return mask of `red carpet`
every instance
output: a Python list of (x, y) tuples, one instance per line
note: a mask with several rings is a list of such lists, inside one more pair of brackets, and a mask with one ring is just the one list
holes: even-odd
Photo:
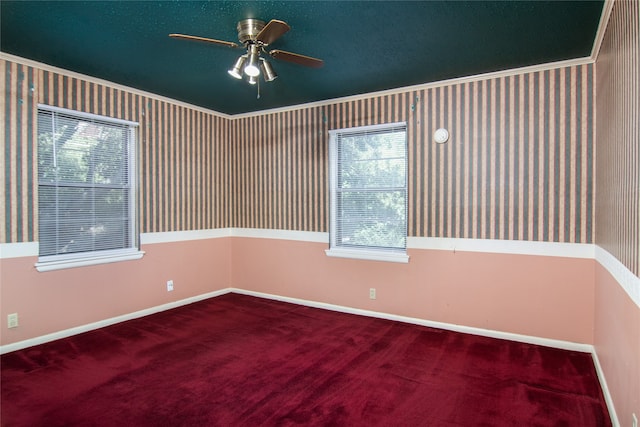
[(1, 359), (1, 426), (317, 426), (610, 426), (610, 421), (590, 354), (543, 347), (322, 310), (234, 294), (229, 294), (165, 312), (5, 355)]

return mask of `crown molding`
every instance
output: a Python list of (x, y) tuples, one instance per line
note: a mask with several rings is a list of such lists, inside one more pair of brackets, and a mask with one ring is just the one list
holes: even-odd
[(177, 100), (116, 83), (106, 80), (90, 76), (57, 67), (0, 51), (0, 59), (21, 64), (27, 66), (41, 69), (45, 71), (53, 72), (73, 78), (84, 80), (88, 82), (111, 87), (116, 89), (126, 91), (138, 95), (164, 102), (170, 103), (227, 119), (233, 118), (233, 116)]
[(380, 91), (348, 96), (278, 108), (262, 110), (254, 112), (244, 113), (237, 114), (230, 116), (232, 120), (299, 110), (324, 106), (341, 103), (363, 100), (371, 98), (398, 94), (415, 91), (425, 90), (434, 88), (481, 81), (524, 74), (551, 70), (594, 63), (594, 59), (591, 56), (528, 66), (462, 77), (403, 87)]
[(594, 59), (590, 57), (586, 57), (541, 64), (463, 77), (380, 91), (307, 103), (252, 112), (231, 115), (204, 108), (126, 86), (52, 66), (2, 52), (0, 52), (0, 58), (10, 61), (73, 77), (127, 91), (154, 99), (179, 105), (231, 120), (241, 119), (317, 107), (378, 97), (453, 85), (537, 72), (582, 65), (593, 63)]
[(605, 2), (594, 42), (593, 49), (592, 47), (591, 57), (594, 62), (597, 59), (606, 31), (611, 13), (614, 5), (615, 0), (605, 0)]
[(0, 51), (0, 58), (49, 71), (54, 72), (127, 91), (144, 96), (166, 102), (170, 102), (175, 104), (232, 120), (248, 118), (303, 109), (319, 107), (340, 103), (357, 101), (376, 97), (385, 96), (440, 87), (467, 83), (557, 69), (594, 63), (597, 58), (606, 30), (609, 19), (615, 0), (605, 0), (598, 28), (590, 56), (497, 71), (409, 86), (319, 101), (251, 112), (230, 115), (166, 97), (75, 72), (6, 53)]

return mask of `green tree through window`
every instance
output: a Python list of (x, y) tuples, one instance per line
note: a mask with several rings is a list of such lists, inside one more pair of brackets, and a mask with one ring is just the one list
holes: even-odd
[(41, 108), (38, 114), (38, 163), (39, 239), (40, 257), (80, 255), (91, 253), (135, 248), (137, 242), (135, 222), (134, 188), (132, 175), (135, 156), (134, 132), (130, 125), (106, 118), (102, 120), (88, 115), (80, 115)]
[(407, 210), (407, 193), (406, 126), (402, 124), (394, 124), (332, 131), (330, 144), (331, 170), (331, 247), (334, 248), (406, 252)]

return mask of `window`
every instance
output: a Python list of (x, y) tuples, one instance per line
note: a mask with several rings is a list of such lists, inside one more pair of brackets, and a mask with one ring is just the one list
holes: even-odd
[(333, 256), (400, 262), (408, 262), (406, 251), (407, 229), (407, 143), (405, 122), (330, 131), (329, 153), (330, 157), (330, 201), (331, 205), (330, 226), (330, 247), (326, 255)]
[(135, 201), (135, 151), (135, 123), (45, 106), (38, 106), (38, 167), (39, 259), (36, 265), (39, 271), (139, 258), (143, 254), (137, 250), (138, 240)]

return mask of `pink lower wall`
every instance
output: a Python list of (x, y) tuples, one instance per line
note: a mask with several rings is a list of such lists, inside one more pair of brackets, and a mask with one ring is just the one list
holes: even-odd
[[(26, 340), (230, 287), (435, 321), (579, 343), (593, 344), (594, 282), (594, 261), (590, 259), (409, 249), (410, 263), (403, 264), (326, 257), (326, 244), (286, 240), (233, 237), (144, 245), (145, 256), (140, 260), (40, 273), (34, 267), (35, 257), (0, 259), (1, 277), (0, 320), (10, 313), (19, 313), (20, 325), (17, 329), (2, 328), (1, 345)], [(166, 282), (169, 278), (176, 284), (173, 292), (166, 292)], [(368, 299), (369, 291), (372, 287), (377, 289), (377, 300)]]
[[(326, 244), (295, 241), (251, 238), (234, 238), (231, 243), (233, 252), (232, 281), (234, 287), (254, 291), (454, 324), (579, 343), (593, 344), (594, 280), (594, 260), (555, 257), (427, 250), (409, 250), (410, 262), (405, 264), (334, 258), (325, 255)], [(369, 288), (377, 288), (377, 300), (369, 300)]]
[[(8, 313), (19, 313), (19, 327), (14, 329), (1, 328), (1, 344), (5, 345), (88, 324), (204, 294), (230, 286), (231, 257), (228, 238), (213, 239), (144, 245), (145, 256), (138, 260), (45, 272), (38, 272), (34, 267), (37, 257), (8, 258), (0, 260), (0, 319), (6, 319)], [(166, 291), (166, 280), (174, 280), (175, 288), (171, 293)]]
[[(0, 259), (0, 319), (13, 312), (19, 313), (20, 325), (17, 329), (1, 328), (1, 344), (5, 345), (81, 326), (230, 287), (434, 321), (578, 343), (594, 344), (621, 424), (630, 426), (630, 416), (640, 408), (640, 309), (605, 268), (592, 259), (434, 250), (409, 249), (410, 263), (403, 264), (326, 257), (327, 244), (288, 240), (232, 237), (144, 245), (145, 256), (140, 260), (40, 273), (34, 269), (35, 257)], [(175, 283), (175, 291), (167, 292), (165, 282), (171, 278)], [(377, 300), (369, 300), (369, 288), (376, 288)]]
[(640, 418), (640, 308), (632, 300), (616, 280), (604, 267), (597, 263), (595, 274), (595, 296), (596, 294), (594, 344), (616, 411), (621, 426), (632, 426), (632, 412)]

